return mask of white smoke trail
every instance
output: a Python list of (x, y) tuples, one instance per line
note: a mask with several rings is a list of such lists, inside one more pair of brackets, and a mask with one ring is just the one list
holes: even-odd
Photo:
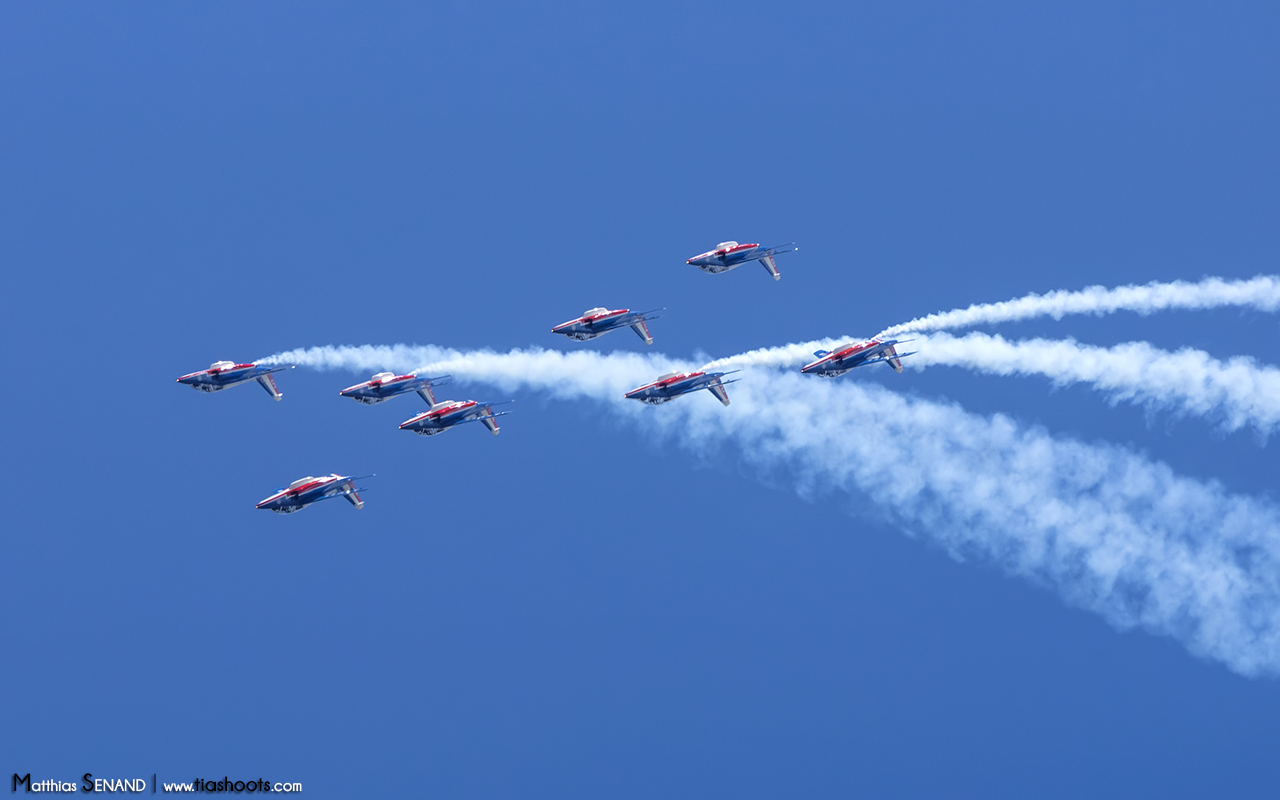
[(1043, 375), (1059, 385), (1083, 382), (1109, 395), (1115, 401), (1132, 401), (1151, 407), (1211, 418), (1232, 432), (1250, 424), (1266, 435), (1280, 426), (1280, 370), (1259, 364), (1251, 357), (1234, 357), (1221, 362), (1203, 351), (1187, 348), (1170, 353), (1143, 342), (1129, 342), (1106, 348), (1081, 344), (1071, 339), (1006, 341), (1003, 337), (974, 332), (959, 338), (943, 333), (918, 337), (919, 353), (904, 362), (921, 369), (931, 365), (957, 366), (995, 375)]
[[(404, 372), (416, 371), (426, 375), (451, 374), (458, 382), (476, 381), (513, 389), (529, 387), (561, 399), (621, 397), (626, 392), (666, 371), (693, 368), (692, 364), (657, 354), (638, 354), (616, 353), (603, 360), (598, 352), (584, 350), (567, 353), (533, 348), (502, 353), (486, 350), (464, 352), (448, 348), (399, 344), (395, 345), (327, 346), (286, 351), (255, 362), (259, 364), (295, 364), (321, 370), (347, 370), (358, 373), (373, 373), (383, 369)], [(523, 382), (525, 375), (560, 375), (571, 375), (572, 379), (557, 383), (538, 378)]]
[(1005, 416), (977, 416), (951, 404), (909, 398), (857, 381), (825, 382), (790, 373), (746, 368), (745, 380), (732, 386), (733, 404), (727, 408), (700, 393), (654, 409), (621, 399), (622, 392), (679, 363), (659, 356), (542, 351), (467, 352), (428, 348), (320, 348), (281, 354), (272, 361), (368, 371), (383, 367), (453, 373), (459, 380), (490, 384), (507, 391), (529, 389), (568, 399), (593, 399), (701, 453), (728, 444), (768, 474), (787, 474), (805, 491), (847, 491), (961, 559), (978, 559), (1057, 590), (1071, 604), (1092, 610), (1120, 628), (1138, 627), (1177, 638), (1190, 650), (1248, 676), (1280, 674), (1280, 509), (1263, 499), (1230, 494), (1219, 485), (1178, 476), (1168, 467), (1116, 446), (1083, 443), (1022, 426)]
[(1273, 276), (1259, 276), (1248, 280), (1229, 280), (1213, 277), (1194, 283), (1179, 281), (1168, 283), (1153, 282), (1145, 285), (1130, 285), (1112, 288), (1094, 286), (1078, 291), (1055, 290), (1044, 295), (1030, 294), (1021, 298), (995, 303), (971, 305), (967, 308), (933, 314), (887, 328), (877, 336), (893, 336), (909, 332), (936, 330), (1049, 316), (1058, 319), (1071, 314), (1103, 315), (1125, 310), (1145, 315), (1159, 311), (1176, 309), (1199, 310), (1228, 306), (1248, 307), (1274, 313), (1280, 306), (1280, 278)]
[[(1043, 375), (1059, 386), (1085, 382), (1117, 402), (1130, 401), (1150, 407), (1213, 419), (1229, 432), (1251, 425), (1264, 434), (1271, 434), (1280, 424), (1280, 370), (1257, 363), (1253, 358), (1240, 356), (1221, 361), (1200, 350), (1185, 348), (1170, 353), (1143, 342), (1131, 342), (1105, 348), (1081, 344), (1071, 339), (1009, 341), (1000, 336), (974, 332), (959, 338), (945, 333), (917, 334), (910, 347), (918, 352), (902, 363), (919, 370), (931, 366), (956, 366), (988, 374), (1011, 376)], [(842, 338), (764, 348), (713, 361), (708, 367), (763, 367), (777, 369), (796, 369), (814, 359), (816, 350), (831, 350), (856, 339)]]

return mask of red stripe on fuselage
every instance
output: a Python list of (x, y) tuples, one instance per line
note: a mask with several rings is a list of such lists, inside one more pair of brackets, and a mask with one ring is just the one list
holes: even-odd
[(597, 315), (591, 315), (582, 317), (579, 321), (584, 322), (592, 322), (627, 313), (628, 309), (608, 311)]
[(331, 482), (337, 479), (329, 478), (321, 479), (286, 490), (285, 494), (291, 494), (296, 495)]
[(429, 417), (438, 418), (444, 415), (467, 409), (477, 405), (477, 401), (465, 401), (448, 407), (434, 410), (427, 412), (419, 418)]
[(843, 349), (829, 354), (812, 363), (806, 365), (805, 369), (815, 367), (830, 361), (842, 361), (880, 344), (879, 340), (872, 340), (859, 344), (851, 345)]
[(650, 383), (631, 391), (627, 394), (633, 394), (647, 389), (660, 387), (665, 388), (676, 383), (703, 375), (703, 371), (690, 373), (679, 374), (670, 378)]

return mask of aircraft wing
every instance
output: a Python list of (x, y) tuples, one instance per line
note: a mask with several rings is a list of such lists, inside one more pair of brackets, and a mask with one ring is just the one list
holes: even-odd
[(704, 387), (709, 391), (725, 406), (730, 406), (730, 401), (726, 387), (730, 383), (737, 382), (738, 379), (723, 381), (718, 377)]
[(514, 412), (506, 411), (500, 412), (492, 412), (489, 414), (481, 414), (453, 424), (464, 424), (466, 423), (480, 421), (488, 417), (498, 417), (508, 415)]
[(773, 247), (765, 249), (756, 259), (760, 262), (775, 280), (780, 280), (780, 274), (774, 257), (779, 254), (793, 251), (799, 249), (792, 243)]
[(872, 358), (867, 359), (856, 365), (859, 367), (884, 362), (889, 364), (894, 367), (895, 371), (901, 373), (902, 367), (899, 359), (915, 354), (919, 351), (913, 351), (906, 353), (895, 353), (887, 354), (883, 352)]
[(341, 497), (346, 499), (354, 505), (358, 509), (362, 509), (364, 504), (359, 495), (359, 491), (367, 491), (363, 487), (359, 489), (352, 487), (342, 491), (329, 494), (308, 502), (308, 505), (324, 501)]

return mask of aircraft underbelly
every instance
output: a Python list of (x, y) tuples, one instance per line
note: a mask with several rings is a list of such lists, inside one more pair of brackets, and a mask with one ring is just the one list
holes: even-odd
[(730, 270), (737, 266), (737, 264), (728, 265), (722, 264), (708, 264), (699, 266), (702, 270), (711, 274), (719, 274)]

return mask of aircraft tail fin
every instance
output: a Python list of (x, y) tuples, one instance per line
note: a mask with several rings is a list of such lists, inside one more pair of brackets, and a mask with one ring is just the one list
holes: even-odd
[(434, 407), (437, 402), (433, 388), (450, 383), (451, 375), (443, 375), (443, 376), (421, 379), (423, 383), (416, 391), (428, 405)]
[(274, 400), (278, 401), (282, 399), (282, 395), (276, 385), (273, 374), (269, 373), (258, 377), (257, 382), (272, 396)]
[(645, 320), (640, 318), (630, 326), (640, 337), (647, 345), (652, 345), (653, 341)]
[(363, 501), (355, 488), (353, 487), (342, 495), (358, 510), (362, 509), (364, 505)]
[(780, 280), (780, 275), (773, 254), (768, 254), (759, 259), (760, 262), (775, 280)]
[(706, 387), (724, 406), (730, 406), (730, 400), (725, 386), (723, 382), (717, 380)]
[(894, 345), (889, 345), (883, 352), (884, 357), (886, 362), (893, 368), (895, 372), (901, 374), (904, 370)]
[(485, 409), (484, 413), (478, 418), (493, 435), (498, 435), (500, 431), (499, 427), (496, 421), (496, 417), (491, 407)]

